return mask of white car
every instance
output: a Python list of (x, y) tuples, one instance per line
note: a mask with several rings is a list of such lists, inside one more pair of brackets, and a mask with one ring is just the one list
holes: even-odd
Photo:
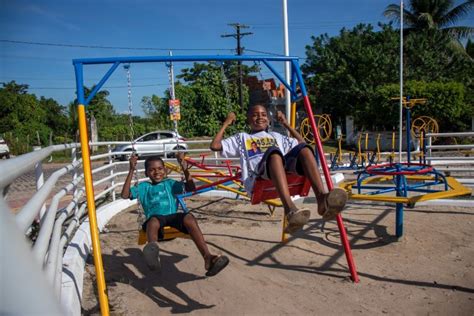
[[(141, 157), (155, 155), (162, 155), (166, 152), (168, 157), (175, 157), (175, 152), (171, 151), (182, 150), (188, 150), (188, 145), (184, 141), (186, 140), (180, 135), (172, 131), (155, 131), (144, 135), (136, 139), (134, 147), (137, 153)], [(113, 149), (113, 152), (125, 152), (132, 151), (132, 144), (126, 144), (124, 145), (120, 145)], [(127, 160), (130, 155), (124, 154), (118, 154), (113, 156), (114, 158), (122, 160)]]
[(1, 136), (0, 139), (0, 159), (3, 159), (1, 158), (6, 157), (8, 160), (10, 157), (10, 151), (8, 146), (4, 139)]

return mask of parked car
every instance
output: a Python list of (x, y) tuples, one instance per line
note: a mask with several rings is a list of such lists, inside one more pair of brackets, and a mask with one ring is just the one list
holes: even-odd
[[(141, 136), (134, 141), (135, 143), (134, 147), (140, 157), (154, 155), (162, 155), (166, 152), (168, 157), (175, 157), (175, 152), (169, 152), (175, 150), (188, 150), (188, 145), (184, 141), (186, 140), (180, 135), (173, 131), (155, 131)], [(125, 152), (132, 151), (132, 144), (126, 144), (124, 145), (120, 145), (114, 148), (112, 152)], [(115, 159), (126, 160), (130, 157), (126, 154), (119, 154), (113, 156)]]
[(10, 151), (8, 146), (4, 139), (1, 136), (0, 139), (0, 159), (3, 159), (1, 158), (6, 157), (8, 160), (10, 157)]

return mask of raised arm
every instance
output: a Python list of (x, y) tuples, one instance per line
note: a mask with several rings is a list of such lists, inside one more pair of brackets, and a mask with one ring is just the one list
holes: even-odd
[(299, 134), (297, 130), (290, 125), (289, 124), (286, 119), (285, 115), (280, 111), (277, 111), (277, 118), (280, 124), (281, 124), (289, 131), (290, 135), (296, 139), (300, 143), (304, 143), (305, 141), (301, 135)]
[(130, 189), (131, 183), (136, 166), (137, 165), (138, 157), (137, 155), (131, 155), (130, 159), (129, 160), (129, 171), (125, 181), (122, 189), (121, 196), (124, 200), (130, 198)]
[(190, 167), (184, 158), (184, 153), (180, 152), (178, 153), (177, 154), (177, 160), (182, 170), (185, 177), (185, 190), (188, 192), (197, 190), (194, 182), (191, 176), (189, 171)]
[(236, 116), (234, 112), (230, 112), (227, 116), (226, 120), (225, 120), (220, 129), (212, 141), (210, 145), (210, 149), (213, 151), (221, 151), (222, 149), (222, 139), (223, 139), (226, 128), (230, 125), (236, 120)]

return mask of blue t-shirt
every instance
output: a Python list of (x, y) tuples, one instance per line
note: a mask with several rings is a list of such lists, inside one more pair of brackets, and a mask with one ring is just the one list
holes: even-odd
[(154, 215), (168, 215), (177, 213), (177, 206), (178, 202), (175, 195), (183, 193), (183, 183), (176, 180), (167, 178), (158, 183), (154, 184), (147, 182), (143, 182), (138, 185), (131, 188), (130, 191), (130, 199), (132, 200), (138, 198), (144, 210), (146, 218), (147, 219)]

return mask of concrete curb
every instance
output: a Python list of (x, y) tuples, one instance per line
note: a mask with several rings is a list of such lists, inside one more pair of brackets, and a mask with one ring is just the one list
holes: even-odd
[[(63, 257), (63, 266), (61, 290), (61, 307), (65, 310), (67, 315), (81, 315), (81, 305), (83, 286), (84, 269), (87, 258), (91, 251), (91, 242), (89, 220), (85, 220), (80, 226), (70, 243)], [(97, 210), (97, 220), (99, 231), (102, 231), (109, 220), (114, 216), (125, 209), (135, 204), (137, 201), (124, 200), (120, 199), (110, 203), (98, 209)]]

